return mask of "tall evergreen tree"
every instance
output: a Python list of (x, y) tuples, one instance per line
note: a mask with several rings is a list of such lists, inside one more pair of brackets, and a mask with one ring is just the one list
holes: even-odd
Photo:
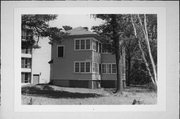
[(123, 67), (123, 61), (122, 63), (123, 57), (123, 41), (122, 37), (124, 30), (124, 19), (123, 15), (109, 14), (99, 14), (94, 16), (97, 18), (99, 18), (105, 21), (105, 23), (99, 26), (94, 26), (93, 28), (97, 33), (103, 37), (103, 39), (105, 38), (106, 40), (101, 42), (108, 42), (110, 47), (109, 46), (109, 51), (115, 54), (116, 64), (117, 76), (116, 74), (117, 80), (116, 85), (116, 89), (115, 93), (120, 92), (118, 93), (122, 93), (123, 89), (123, 84), (122, 80), (123, 70), (121, 67)]

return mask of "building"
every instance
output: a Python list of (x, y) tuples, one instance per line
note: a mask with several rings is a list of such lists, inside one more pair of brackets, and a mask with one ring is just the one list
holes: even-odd
[(94, 88), (103, 87), (115, 87), (116, 77), (116, 71), (115, 56), (110, 53), (109, 53), (102, 51), (102, 45), (96, 33), (88, 31), (87, 29), (82, 27), (79, 27), (68, 31), (69, 35), (69, 37), (65, 39), (63, 39), (61, 43), (55, 43), (57, 42), (52, 43), (51, 52), (50, 70), (50, 79), (52, 84), (61, 86), (74, 87)]
[[(21, 55), (21, 83), (24, 84), (36, 84), (45, 83), (49, 83), (50, 79), (50, 66), (48, 62), (50, 61), (51, 57), (51, 46), (49, 43), (49, 42), (48, 38), (41, 38), (38, 43), (39, 48), (23, 48), (22, 46)], [(26, 42), (28, 38), (29, 39), (31, 39), (35, 37), (31, 35), (27, 35), (27, 33), (26, 32), (22, 32), (22, 42)]]

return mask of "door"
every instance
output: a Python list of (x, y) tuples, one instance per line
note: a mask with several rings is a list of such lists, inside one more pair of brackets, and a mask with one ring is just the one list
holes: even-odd
[(39, 84), (39, 74), (33, 74), (33, 84)]

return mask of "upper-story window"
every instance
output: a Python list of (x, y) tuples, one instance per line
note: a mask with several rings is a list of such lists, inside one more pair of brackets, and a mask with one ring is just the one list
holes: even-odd
[(75, 50), (86, 50), (90, 49), (90, 39), (78, 39), (80, 40), (75, 40)]
[(58, 46), (58, 57), (64, 57), (64, 46)]
[(82, 50), (85, 49), (85, 40), (81, 40), (81, 48)]
[(21, 50), (23, 54), (31, 54), (32, 53), (32, 49), (28, 49), (26, 48)]
[(31, 58), (22, 58), (21, 61), (22, 68), (31, 68)]
[(78, 50), (80, 49), (80, 40), (75, 40), (75, 49)]
[(86, 39), (86, 49), (90, 49), (90, 39)]
[(22, 30), (21, 38), (24, 40), (28, 40), (33, 39), (33, 35), (32, 31), (24, 31)]
[(101, 53), (101, 47), (102, 49), (101, 43), (100, 43), (97, 41), (93, 41), (92, 43), (92, 47), (95, 52), (97, 52)]

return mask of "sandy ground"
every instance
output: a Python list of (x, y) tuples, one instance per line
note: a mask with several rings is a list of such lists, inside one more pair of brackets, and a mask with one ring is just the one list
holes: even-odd
[(78, 105), (82, 105), (86, 104), (90, 105), (94, 104), (105, 105), (103, 104), (110, 105), (115, 105), (113, 104), (120, 105), (130, 105), (132, 104), (135, 99), (137, 103), (138, 104), (156, 104), (157, 100), (157, 96), (155, 92), (140, 88), (133, 87), (126, 89), (122, 95), (118, 94), (114, 94), (112, 93), (112, 89), (95, 89), (75, 88), (68, 88), (55, 86), (49, 85), (43, 86), (45, 85), (38, 85), (34, 86), (30, 85), (32, 86), (24, 87), (22, 89), (22, 104), (37, 105), (63, 105), (61, 104), (69, 105), (73, 105), (71, 104)]

